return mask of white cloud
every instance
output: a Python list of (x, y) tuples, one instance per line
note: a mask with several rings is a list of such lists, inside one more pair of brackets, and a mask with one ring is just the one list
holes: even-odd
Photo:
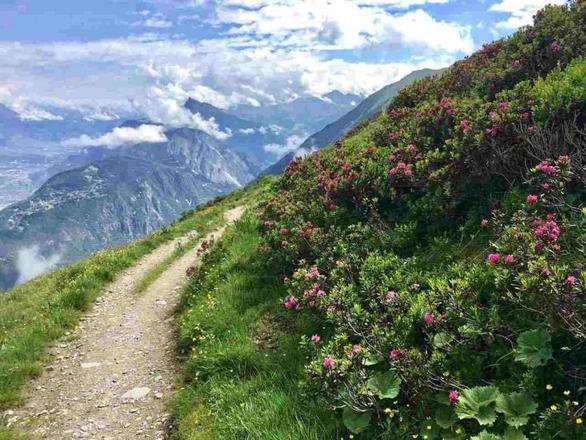
[(295, 151), (303, 142), (307, 138), (307, 134), (297, 134), (291, 136), (287, 138), (285, 144), (274, 144), (276, 143), (266, 145), (263, 147), (265, 151), (280, 156), (282, 156), (292, 151)]
[(253, 128), (247, 128), (245, 129), (238, 129), (239, 133), (241, 133), (245, 135), (251, 135), (255, 133), (257, 131)]
[(506, 20), (495, 23), (495, 27), (499, 29), (508, 30), (515, 29), (530, 24), (533, 16), (537, 11), (550, 4), (559, 5), (566, 3), (566, 0), (501, 0), (501, 1), (492, 5), (488, 10), (492, 12), (500, 12), (509, 14), (511, 16)]
[(46, 258), (39, 253), (39, 247), (35, 245), (31, 247), (19, 249), (17, 255), (16, 265), (18, 272), (17, 284), (20, 284), (30, 280), (41, 274), (46, 272), (56, 267), (61, 260), (61, 256), (58, 253)]
[(15, 110), (19, 115), (20, 119), (28, 121), (40, 121), (44, 120), (51, 121), (61, 121), (65, 118), (59, 115), (56, 115), (50, 112), (40, 108), (32, 107), (26, 107), (22, 108), (16, 107)]
[(162, 18), (154, 17), (150, 17), (145, 20), (141, 22), (137, 23), (137, 25), (147, 27), (160, 29), (164, 29), (169, 28), (173, 26), (173, 23), (169, 21)]
[(110, 132), (98, 137), (93, 138), (89, 136), (85, 135), (75, 138), (64, 140), (61, 144), (67, 147), (73, 147), (80, 148), (94, 146), (103, 146), (109, 148), (114, 148), (133, 145), (141, 143), (152, 143), (165, 142), (167, 139), (164, 132), (164, 127), (144, 124), (136, 128), (132, 127), (116, 127)]
[[(240, 44), (262, 47), (269, 41), (273, 47), (311, 48), (312, 50), (327, 49), (354, 49), (383, 43), (400, 44), (421, 49), (440, 50), (450, 53), (470, 53), (474, 47), (470, 27), (451, 22), (439, 21), (422, 9), (397, 14), (380, 7), (392, 5), (399, 7), (407, 7), (431, 2), (425, 0), (369, 1), (325, 0), (281, 0), (273, 2), (254, 2), (257, 9), (223, 5), (217, 8), (217, 22), (230, 26), (229, 35), (241, 37)], [(228, 5), (236, 5), (238, 2), (228, 2)], [(440, 0), (432, 3), (446, 3)]]

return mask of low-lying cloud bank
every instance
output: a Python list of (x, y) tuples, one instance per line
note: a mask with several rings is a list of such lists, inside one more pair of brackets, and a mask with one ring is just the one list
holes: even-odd
[(62, 142), (62, 146), (80, 148), (95, 146), (103, 146), (109, 148), (114, 148), (133, 145), (141, 143), (158, 143), (168, 141), (164, 131), (164, 127), (155, 125), (150, 125), (144, 124), (136, 128), (130, 127), (116, 127), (110, 132), (98, 137), (93, 138), (87, 135), (83, 135), (79, 137), (68, 139)]

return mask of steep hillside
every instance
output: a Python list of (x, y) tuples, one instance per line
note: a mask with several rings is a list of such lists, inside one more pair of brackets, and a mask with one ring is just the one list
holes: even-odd
[(168, 142), (157, 144), (143, 144), (124, 149), (108, 150), (103, 148), (101, 157), (87, 165), (61, 173), (52, 178), (28, 199), (13, 205), (0, 212), (0, 288), (9, 288), (18, 280), (20, 267), (20, 280), (25, 279), (23, 265), (34, 275), (34, 265), (45, 266), (47, 261), (62, 264), (70, 263), (96, 250), (131, 241), (157, 230), (179, 217), (183, 211), (249, 182), (256, 175), (246, 162), (205, 133), (188, 129), (179, 129), (167, 132)]
[(347, 134), (352, 128), (374, 116), (385, 108), (397, 94), (400, 90), (409, 85), (416, 80), (429, 76), (440, 73), (442, 70), (423, 69), (411, 73), (397, 82), (388, 85), (368, 97), (352, 110), (334, 122), (327, 125), (321, 130), (313, 134), (300, 145), (299, 150), (289, 153), (276, 162), (263, 173), (269, 175), (282, 173), (290, 162), (297, 156), (301, 154), (321, 149), (333, 143)]
[(549, 7), (537, 14), (534, 25), (485, 47), (436, 78), (424, 79), (401, 91), (383, 115), (355, 131), (334, 146), (290, 164), (275, 197), (266, 203), (261, 217), (264, 239), (261, 249), (284, 282), (283, 306), (297, 323), (314, 316), (324, 324), (319, 334), (305, 334), (306, 376), (312, 391), (329, 402), (354, 438), (531, 439), (584, 439), (586, 306), (586, 132), (586, 4), (579, 1), (563, 7)]

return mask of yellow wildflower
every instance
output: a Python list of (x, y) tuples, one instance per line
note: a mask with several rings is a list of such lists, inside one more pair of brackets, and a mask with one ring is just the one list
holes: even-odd
[(581, 424), (583, 423), (583, 419), (579, 417), (579, 418), (576, 419), (576, 424)]
[(546, 390), (551, 391), (553, 388), (554, 387), (550, 384), (547, 384), (546, 386)]

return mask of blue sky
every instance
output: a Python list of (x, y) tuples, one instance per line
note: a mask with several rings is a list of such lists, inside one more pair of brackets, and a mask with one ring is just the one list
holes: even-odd
[(136, 114), (177, 125), (185, 123), (181, 105), (189, 95), (227, 109), (243, 103), (257, 105), (286, 101), (304, 95), (319, 96), (336, 89), (366, 95), (418, 68), (446, 66), (496, 38), (510, 34), (519, 27), (529, 23), (534, 12), (549, 3), (562, 4), (563, 0), (179, 0), (0, 0), (0, 102), (19, 112), (23, 118), (49, 119), (59, 116), (59, 108), (80, 111), (89, 118), (109, 119)]

